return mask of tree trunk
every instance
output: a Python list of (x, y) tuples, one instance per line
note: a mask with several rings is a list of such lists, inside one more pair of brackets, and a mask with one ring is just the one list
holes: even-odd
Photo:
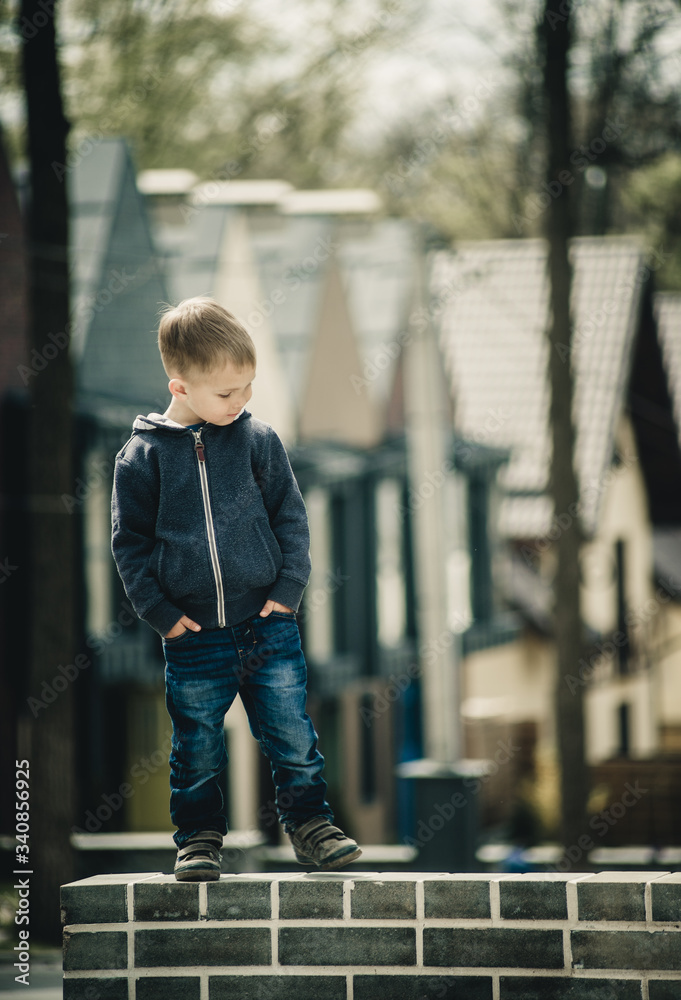
[[(557, 655), (556, 709), (561, 789), (561, 836), (564, 848), (579, 847), (579, 837), (587, 832), (586, 819), (587, 774), (584, 753), (583, 688), (567, 682), (568, 676), (577, 677), (582, 647), (579, 562), (581, 535), (578, 519), (572, 515), (571, 526), (563, 530), (554, 545), (556, 564), (554, 587), (554, 615)], [(551, 319), (549, 332), (550, 421), (552, 437), (550, 488), (555, 517), (576, 510), (579, 494), (573, 459), (575, 435), (572, 419), (573, 390), (571, 356), (563, 348), (571, 344), (570, 290), (572, 277), (569, 256), (569, 242), (573, 234), (573, 217), (569, 186), (562, 186), (561, 194), (552, 198), (546, 214), (549, 262)], [(571, 118), (567, 79), (568, 56), (570, 47), (570, 14), (555, 14), (550, 0), (546, 0), (543, 26), (544, 56), (544, 80), (548, 138), (547, 179), (549, 190), (560, 190), (555, 182), (559, 173), (568, 168), (571, 149)]]
[(30, 385), (32, 400), (29, 434), (29, 493), (31, 560), (29, 704), (26, 714), (31, 777), (30, 884), (30, 934), (39, 940), (58, 942), (60, 938), (59, 884), (73, 878), (73, 859), (68, 837), (74, 814), (73, 693), (75, 629), (75, 524), (60, 497), (73, 492), (72, 374), (69, 353), (68, 209), (65, 177), (54, 165), (65, 166), (68, 125), (63, 112), (55, 40), (54, 7), (31, 0), (22, 0), (20, 13), (23, 39), (23, 69), (28, 115), (28, 152), (30, 165), (29, 246), (30, 294)]

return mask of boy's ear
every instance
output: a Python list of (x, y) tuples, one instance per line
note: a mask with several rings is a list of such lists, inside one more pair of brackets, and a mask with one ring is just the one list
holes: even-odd
[(175, 397), (179, 397), (186, 396), (186, 389), (181, 379), (177, 378), (172, 378), (169, 382), (168, 387), (171, 394)]

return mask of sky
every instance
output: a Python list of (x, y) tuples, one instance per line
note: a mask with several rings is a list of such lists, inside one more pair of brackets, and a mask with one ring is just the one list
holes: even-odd
[[(413, 28), (396, 49), (373, 54), (366, 73), (368, 100), (364, 106), (357, 125), (358, 130), (368, 133), (402, 117), (410, 118), (427, 105), (453, 94), (460, 100), (473, 92), (481, 81), (491, 79), (496, 86), (505, 73), (502, 63), (504, 53), (510, 46), (510, 39), (500, 29), (496, 0), (426, 0), (418, 4), (413, 0), (388, 0), (389, 16), (399, 20), (402, 11), (416, 12)], [(272, 24), (279, 36), (289, 38), (291, 57), (294, 63), (301, 39), (310, 35), (318, 13), (322, 17), (328, 5), (322, 0), (289, 0), (286, 19), (282, 21), (280, 0), (252, 0), (248, 9)], [(378, 22), (372, 6), (367, 5), (362, 20), (348, 25), (350, 36), (359, 39)], [(225, 0), (232, 4), (241, 0)], [(526, 0), (531, 6), (535, 0)]]

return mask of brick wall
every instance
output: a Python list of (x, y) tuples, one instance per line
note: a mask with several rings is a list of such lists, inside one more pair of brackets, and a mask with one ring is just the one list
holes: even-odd
[(351, 873), (223, 875), (217, 883), (179, 884), (169, 875), (104, 875), (63, 886), (65, 1000), (455, 1000), (681, 1000), (681, 873), (526, 874), (522, 875)]

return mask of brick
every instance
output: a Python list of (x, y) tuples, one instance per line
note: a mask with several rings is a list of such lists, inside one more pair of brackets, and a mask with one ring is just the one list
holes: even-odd
[(351, 900), (351, 914), (353, 918), (382, 919), (414, 919), (416, 915), (415, 882), (385, 881), (356, 881), (352, 887)]
[(232, 920), (247, 919), (269, 919), (271, 915), (271, 881), (227, 879), (222, 878), (217, 882), (208, 883), (207, 888), (208, 907), (207, 912), (208, 919)]
[(90, 885), (80, 886), (68, 885), (61, 888), (61, 903), (62, 925), (111, 922), (127, 922), (126, 886), (119, 884), (108, 885)]
[(639, 980), (585, 979), (547, 977), (501, 976), (500, 981), (500, 1000), (642, 1000), (641, 984)]
[(343, 918), (343, 881), (309, 881), (301, 880), (299, 881), (283, 881), (279, 883), (280, 919), (331, 918)]
[(490, 896), (489, 879), (480, 880), (466, 879), (443, 879), (424, 881), (425, 911), (426, 918), (489, 918), (491, 914), (490, 909)]
[(649, 996), (649, 1000), (681, 1000), (681, 980), (648, 980)]
[(582, 921), (616, 920), (621, 921), (645, 921), (645, 884), (651, 877), (651, 873), (609, 873), (605, 872), (577, 882), (578, 906), (578, 918)]
[(155, 976), (153, 977), (137, 977), (136, 982), (136, 1000), (200, 1000), (200, 977), (163, 977)]
[(63, 971), (111, 969), (127, 969), (127, 934), (122, 931), (70, 932), (66, 929), (63, 936)]
[(178, 920), (198, 920), (199, 914), (198, 883), (168, 882), (154, 882), (148, 881), (134, 885), (134, 915), (136, 920), (163, 920), (167, 921)]
[(279, 932), (279, 960), (282, 965), (340, 965), (344, 966), (363, 965), (415, 965), (415, 932), (414, 928), (388, 927), (282, 927)]
[(652, 920), (676, 922), (681, 921), (681, 873), (674, 873), (651, 881), (652, 913)]
[(432, 1000), (492, 1000), (492, 979), (488, 977), (456, 976), (420, 974), (415, 976), (397, 975), (357, 975), (353, 976), (354, 1000)]
[(500, 892), (500, 911), (502, 919), (535, 919), (540, 920), (567, 919), (566, 881), (572, 876), (553, 876), (546, 878), (528, 875), (515, 878), (501, 880), (499, 884)]
[(344, 976), (286, 976), (259, 975), (255, 976), (209, 976), (209, 1000), (321, 1000), (346, 1000), (346, 980)]
[(578, 930), (571, 932), (573, 960), (575, 967), (598, 969), (674, 970), (681, 970), (681, 933), (660, 931), (620, 931)]
[(129, 995), (127, 978), (77, 978), (77, 979), (63, 979), (63, 1000), (128, 1000)]
[(271, 960), (271, 942), (269, 928), (222, 927), (218, 928), (198, 927), (194, 929), (156, 929), (138, 930), (135, 934), (135, 967), (187, 967), (224, 965), (228, 966), (269, 964)]
[(562, 931), (557, 930), (512, 929), (502, 928), (450, 928), (430, 927), (423, 931), (424, 955), (424, 966), (549, 968), (564, 968)]

